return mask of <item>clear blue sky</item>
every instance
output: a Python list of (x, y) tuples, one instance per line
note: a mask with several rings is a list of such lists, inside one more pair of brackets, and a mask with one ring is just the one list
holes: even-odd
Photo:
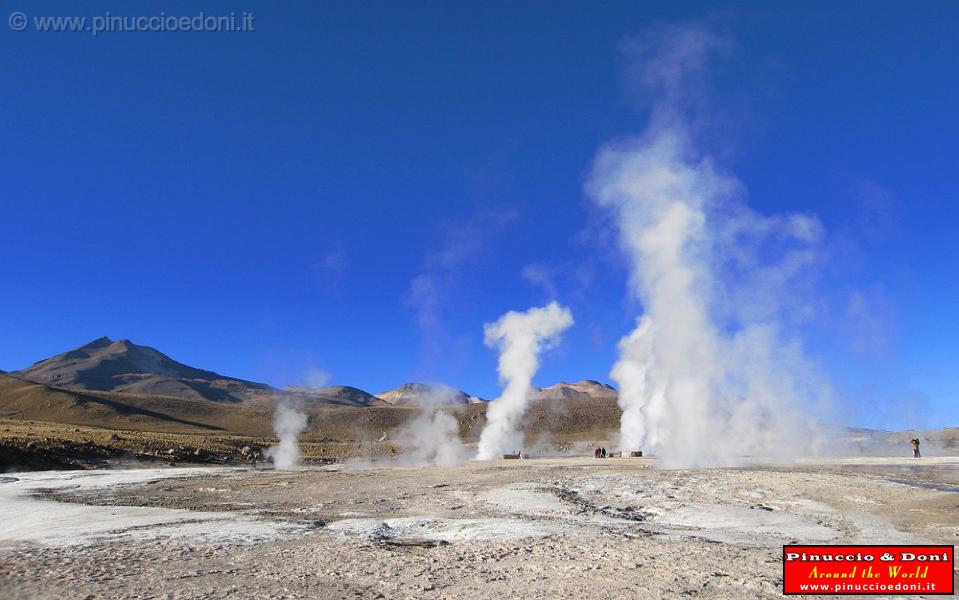
[[(623, 38), (657, 21), (708, 20), (735, 39), (735, 51), (713, 74), (714, 102), (728, 127), (714, 152), (749, 190), (749, 204), (760, 212), (817, 212), (827, 229), (830, 257), (818, 284), (819, 315), (806, 331), (810, 352), (830, 375), (847, 422), (872, 426), (959, 425), (959, 196), (959, 7), (954, 2), (732, 3), (717, 12), (707, 2), (608, 2), (601, 11), (585, 2), (259, 2), (82, 3), (9, 0), (2, 5), (0, 56), (4, 84), (0, 99), (0, 369), (15, 370), (103, 335), (153, 346), (187, 364), (277, 385), (308, 382), (315, 371), (374, 392), (411, 380), (444, 381), (487, 398), (497, 395), (494, 353), (482, 345), (482, 323), (555, 297), (571, 307), (577, 322), (562, 347), (548, 354), (536, 383), (608, 377), (617, 340), (632, 327), (637, 308), (628, 298), (623, 259), (606, 244), (582, 188), (592, 157), (603, 142), (644, 128), (643, 101), (628, 95), (618, 48)], [(34, 15), (255, 13), (255, 33), (45, 33), (12, 31), (5, 21), (15, 9)]]

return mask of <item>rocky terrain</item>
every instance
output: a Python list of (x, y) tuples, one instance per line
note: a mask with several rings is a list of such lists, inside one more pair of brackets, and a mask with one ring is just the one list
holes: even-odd
[(959, 513), (955, 512), (958, 459), (847, 459), (750, 468), (678, 471), (657, 470), (651, 460), (570, 458), (474, 463), (455, 469), (360, 468), (340, 465), (285, 472), (250, 468), (164, 469), (21, 474), (0, 478), (0, 498), (5, 508), (4, 526), (0, 526), (0, 586), (6, 598), (459, 598), (781, 598), (782, 543), (955, 543), (959, 533)]
[[(52, 400), (45, 397), (32, 407), (52, 406), (48, 414), (64, 422), (42, 421), (43, 411), (23, 411), (20, 418), (0, 418), (0, 471), (63, 468), (101, 467), (123, 461), (148, 461), (170, 463), (246, 464), (247, 458), (238, 453), (245, 446), (261, 448), (275, 444), (270, 406), (249, 407), (235, 406), (233, 415), (207, 414), (205, 420), (221, 426), (197, 425), (145, 417), (139, 413), (125, 414), (101, 413), (102, 405), (94, 401), (77, 406), (69, 395), (65, 400), (54, 393)], [(393, 442), (393, 433), (428, 409), (413, 407), (378, 407), (362, 408), (313, 406), (308, 409), (309, 423), (299, 445), (307, 463), (354, 459), (368, 460), (399, 455), (410, 450)], [(552, 402), (535, 402), (524, 421), (529, 450), (541, 453), (563, 453), (577, 447), (586, 448), (613, 439), (619, 412), (614, 402), (596, 405), (591, 402), (567, 401), (560, 409)], [(457, 419), (461, 440), (474, 445), (485, 422), (486, 403), (436, 409), (450, 412)], [(388, 439), (379, 441), (385, 432)]]

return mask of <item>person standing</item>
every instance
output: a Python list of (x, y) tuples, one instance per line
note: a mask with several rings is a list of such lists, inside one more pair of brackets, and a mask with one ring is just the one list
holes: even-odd
[(911, 440), (911, 444), (914, 454), (914, 458), (921, 458), (920, 447), (920, 441), (917, 437)]

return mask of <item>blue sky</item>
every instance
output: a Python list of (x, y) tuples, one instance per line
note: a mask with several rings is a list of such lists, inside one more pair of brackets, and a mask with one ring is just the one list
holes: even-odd
[(631, 329), (640, 308), (628, 297), (624, 259), (582, 189), (592, 160), (602, 143), (643, 129), (648, 101), (630, 91), (628, 71), (619, 50), (624, 39), (657, 22), (704, 22), (735, 41), (729, 56), (710, 73), (712, 105), (718, 118), (708, 150), (747, 187), (749, 205), (762, 213), (817, 213), (827, 232), (824, 261), (815, 285), (815, 318), (803, 327), (809, 353), (830, 376), (843, 422), (884, 427), (959, 425), (959, 318), (957, 314), (959, 183), (959, 8), (951, 2), (930, 2), (908, 10), (896, 3), (732, 3), (719, 10), (695, 2), (610, 2), (600, 11), (582, 2), (468, 3), (166, 3), (159, 5), (12, 1), (2, 9), (36, 15), (255, 13), (255, 33), (40, 33), (0, 27), (0, 59), (5, 85), (0, 98), (0, 262), (0, 369), (13, 370), (104, 335), (150, 345), (187, 364), (277, 385), (310, 382), (316, 373), (375, 392), (412, 380), (443, 381), (488, 398), (497, 394), (494, 352), (482, 345), (482, 325), (505, 312), (557, 299), (572, 308), (577, 323), (546, 357), (536, 383), (607, 377), (619, 338)]

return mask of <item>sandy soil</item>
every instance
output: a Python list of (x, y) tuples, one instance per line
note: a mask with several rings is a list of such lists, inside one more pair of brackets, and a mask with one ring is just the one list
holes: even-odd
[(334, 465), (289, 472), (243, 468), (219, 468), (36, 472), (0, 476), (0, 589), (4, 598), (661, 598), (781, 598), (781, 544), (791, 542), (864, 543), (955, 543), (959, 533), (959, 458), (902, 459), (868, 458), (804, 461), (791, 466), (679, 471), (656, 470), (652, 460), (564, 458), (476, 463), (453, 469), (367, 468)]
[[(158, 466), (201, 464), (228, 465), (247, 465), (251, 463), (243, 448), (259, 452), (277, 443), (276, 438), (224, 432), (218, 434), (146, 431), (0, 418), (0, 472), (61, 469), (98, 468), (113, 468), (151, 462)], [(346, 426), (330, 425), (327, 418), (313, 429), (325, 428), (339, 437), (330, 437), (308, 432), (301, 438), (299, 446), (304, 462), (315, 465), (352, 460), (402, 460), (401, 456), (411, 449), (393, 440), (377, 441), (385, 432), (392, 432), (407, 420), (416, 410), (391, 408), (368, 414), (352, 409), (328, 410), (340, 420), (353, 423), (357, 436), (343, 435)], [(574, 452), (582, 453), (598, 445), (608, 446), (617, 433), (606, 430), (546, 435), (534, 429), (526, 431), (528, 451), (555, 454)], [(460, 430), (471, 431), (486, 422), (482, 418), (470, 421), (464, 413)], [(463, 435), (462, 439), (475, 450), (476, 436)], [(270, 426), (272, 417), (265, 415), (261, 419)], [(390, 410), (404, 415), (387, 415)]]

